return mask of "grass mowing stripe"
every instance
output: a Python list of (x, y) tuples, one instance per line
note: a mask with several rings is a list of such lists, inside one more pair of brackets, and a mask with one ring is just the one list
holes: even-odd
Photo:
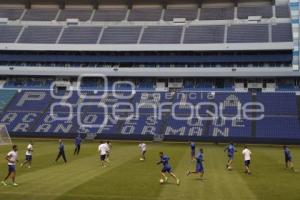
[[(131, 151), (133, 147), (131, 146), (123, 146), (120, 148), (115, 148), (113, 153), (120, 154), (124, 158), (118, 160), (111, 166), (105, 169), (100, 168), (98, 155), (97, 152), (92, 156), (82, 158), (75, 160), (71, 163), (60, 165), (53, 165), (33, 173), (29, 173), (22, 175), (18, 178), (20, 186), (19, 188), (13, 188), (15, 192), (21, 191), (25, 191), (29, 194), (31, 194), (31, 199), (39, 199), (39, 196), (34, 196), (35, 193), (40, 193), (41, 191), (45, 194), (57, 194), (57, 196), (61, 195), (75, 187), (91, 179), (100, 174), (102, 174), (113, 169), (124, 162), (130, 158), (129, 156), (125, 156), (127, 151)], [(7, 187), (6, 190), (10, 188)]]
[[(105, 199), (111, 199), (118, 198), (115, 196), (124, 196), (124, 199), (130, 198), (134, 197), (144, 199), (156, 199), (159, 194), (161, 188), (158, 181), (159, 179), (159, 167), (155, 164), (158, 160), (158, 152), (162, 149), (160, 145), (155, 144), (151, 144), (148, 148), (145, 161), (139, 161), (139, 151), (138, 147), (135, 151), (127, 152), (129, 155), (133, 155), (135, 157), (132, 159), (127, 161), (113, 170), (108, 173), (102, 174), (79, 186), (68, 192), (60, 198), (64, 200), (69, 199), (70, 195), (78, 194), (79, 195), (83, 193), (86, 194), (92, 194), (101, 197), (105, 196)], [(116, 155), (116, 159), (118, 159), (119, 155)], [(167, 147), (168, 150), (171, 147)]]
[[(190, 158), (189, 151), (186, 152), (177, 166), (175, 171), (178, 176), (181, 176), (181, 185), (177, 188), (168, 189), (164, 189), (159, 199), (164, 199), (170, 196), (175, 196), (180, 199), (192, 199), (196, 197), (201, 197), (205, 199), (209, 199), (213, 200), (218, 199), (248, 199), (255, 200), (256, 198), (255, 196), (240, 176), (240, 172), (227, 172), (225, 168), (226, 158), (224, 153), (223, 155), (223, 149), (216, 146), (206, 146), (204, 149), (204, 165), (205, 171), (204, 180), (199, 180), (199, 177), (196, 175), (190, 175), (189, 177), (185, 177), (186, 167), (188, 162), (190, 162)], [(194, 170), (195, 166), (195, 161), (191, 169)], [(231, 184), (236, 181), (239, 184)]]

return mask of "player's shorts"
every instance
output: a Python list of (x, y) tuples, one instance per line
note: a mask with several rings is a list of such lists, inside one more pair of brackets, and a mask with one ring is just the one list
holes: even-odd
[(233, 154), (228, 154), (228, 158), (231, 160), (233, 160), (234, 156)]
[(100, 159), (101, 161), (105, 161), (106, 157), (106, 155), (100, 155)]
[(26, 161), (32, 161), (32, 155), (26, 155), (25, 158)]
[(196, 167), (196, 172), (200, 173), (204, 172), (204, 168), (202, 164), (197, 164)]
[(195, 154), (195, 150), (191, 150), (191, 154), (194, 158)]
[(244, 162), (245, 166), (249, 167), (250, 163), (250, 160), (245, 160)]
[(8, 165), (8, 172), (11, 173), (16, 171), (16, 169), (15, 165)]
[(290, 157), (285, 157), (285, 162), (291, 162), (292, 160), (292, 158)]
[(170, 167), (162, 167), (164, 168), (160, 171), (164, 173), (166, 173), (164, 172), (171, 173), (172, 172), (172, 168)]

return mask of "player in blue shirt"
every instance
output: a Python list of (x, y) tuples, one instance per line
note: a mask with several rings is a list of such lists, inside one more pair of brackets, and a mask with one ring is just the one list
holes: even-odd
[(58, 149), (59, 151), (57, 157), (55, 161), (57, 162), (61, 156), (66, 164), (67, 162), (65, 154), (64, 144), (60, 138), (59, 142), (59, 146)]
[(78, 135), (75, 139), (74, 144), (75, 142), (75, 146), (74, 155), (79, 155), (81, 146), (82, 139), (79, 133)]
[(195, 159), (196, 159), (196, 166), (195, 171), (192, 172), (190, 171), (187, 172), (187, 176), (189, 176), (191, 174), (200, 174), (200, 179), (202, 179), (204, 174), (203, 159), (203, 150), (204, 149), (200, 148), (199, 153), (197, 155)]
[(158, 164), (156, 165), (162, 164), (163, 166), (163, 167), (161, 171), (161, 179), (165, 181), (163, 182), (167, 182), (168, 178), (165, 174), (166, 172), (170, 174), (176, 181), (177, 185), (181, 184), (180, 183), (180, 181), (172, 171), (172, 169), (170, 165), (169, 166), (169, 162), (170, 158), (162, 152), (159, 153), (160, 157), (160, 161), (156, 163)]
[(194, 142), (190, 142), (191, 156), (191, 160), (195, 160), (195, 154), (196, 144)]
[(230, 143), (224, 150), (224, 152), (227, 151), (228, 159), (228, 163), (227, 161), (226, 167), (229, 171), (230, 170), (232, 169), (232, 165), (234, 157), (234, 153), (237, 152), (235, 148), (233, 143)]
[(290, 169), (294, 171), (293, 163), (292, 160), (292, 156), (290, 151), (286, 145), (283, 146), (283, 147), (285, 159), (285, 167), (286, 169)]

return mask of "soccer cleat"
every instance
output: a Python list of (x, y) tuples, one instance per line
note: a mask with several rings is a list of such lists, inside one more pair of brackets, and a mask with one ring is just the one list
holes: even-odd
[(178, 186), (180, 184), (180, 180), (178, 178), (176, 182), (177, 184)]
[(7, 183), (4, 181), (2, 181), (1, 184), (5, 186), (7, 186)]
[(18, 184), (17, 183), (13, 183), (13, 186), (18, 186)]

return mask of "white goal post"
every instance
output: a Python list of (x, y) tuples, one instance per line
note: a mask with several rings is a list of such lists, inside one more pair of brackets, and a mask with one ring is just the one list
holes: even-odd
[(6, 125), (2, 124), (0, 124), (0, 145), (11, 145), (12, 143), (11, 138), (7, 130)]

